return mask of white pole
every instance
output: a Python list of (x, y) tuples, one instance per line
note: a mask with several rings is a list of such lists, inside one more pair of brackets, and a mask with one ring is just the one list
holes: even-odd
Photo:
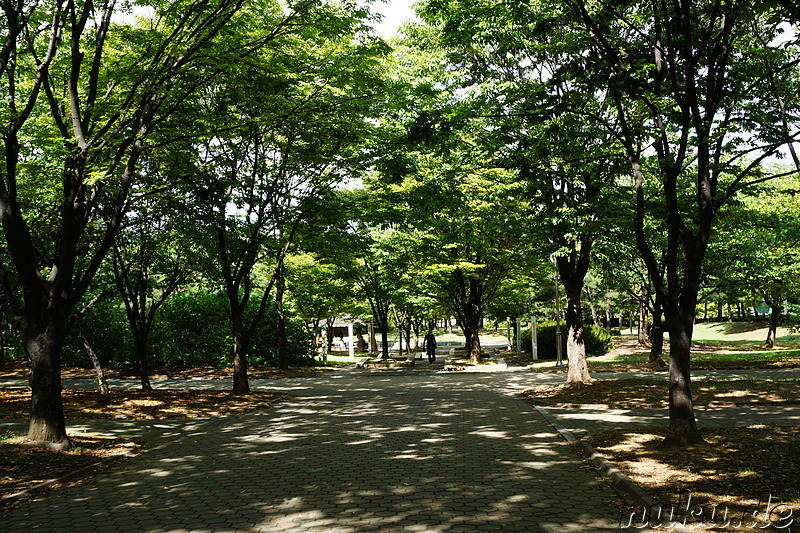
[(349, 355), (352, 359), (355, 357), (354, 340), (353, 325), (351, 322), (348, 326), (348, 336), (349, 338), (348, 343)]
[(532, 353), (532, 360), (538, 360), (538, 353), (537, 330), (537, 326), (536, 317), (532, 315), (531, 320), (531, 331)]
[(563, 366), (561, 338), (560, 315), (560, 305), (558, 292), (559, 276), (557, 271), (554, 277), (555, 281), (555, 293), (556, 315), (557, 320), (556, 331), (556, 351), (557, 357), (556, 366)]
[(517, 316), (516, 320), (516, 324), (517, 344), (516, 342), (517, 348), (517, 354), (520, 355), (521, 353), (521, 318)]
[(328, 337), (327, 328), (323, 328), (321, 331), (321, 338), (322, 343), (321, 345), (323, 363), (327, 363), (328, 359)]
[(511, 317), (507, 317), (507, 349), (509, 352), (512, 348), (511, 326)]

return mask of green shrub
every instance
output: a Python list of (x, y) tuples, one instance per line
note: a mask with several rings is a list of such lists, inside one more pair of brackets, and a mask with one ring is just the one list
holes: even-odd
[[(172, 295), (158, 311), (149, 334), (149, 357), (151, 366), (185, 367), (210, 365), (219, 367), (232, 365), (232, 338), (227, 297), (219, 292), (189, 291)], [(135, 358), (131, 333), (123, 305), (115, 298), (96, 303), (83, 319), (84, 326), (93, 348), (104, 366), (118, 366), (135, 363)], [(256, 332), (248, 354), (248, 363), (254, 366), (277, 366), (276, 320), (269, 312)], [(311, 364), (313, 360), (313, 337), (299, 321), (288, 320), (286, 326), (288, 361), (291, 366)], [(91, 365), (74, 324), (68, 334), (62, 353), (63, 364), (86, 366)]]
[[(607, 330), (599, 326), (589, 325), (584, 327), (584, 341), (586, 345), (586, 353), (587, 357), (603, 355), (613, 348), (612, 336)], [(537, 325), (537, 343), (538, 357), (542, 359), (556, 359), (556, 322), (544, 322)], [(525, 349), (530, 349), (531, 343), (531, 328), (523, 328), (522, 333), (522, 344)], [(566, 347), (567, 329), (562, 321), (561, 325), (562, 355), (566, 359)]]
[[(117, 299), (110, 298), (100, 300), (93, 305), (81, 319), (84, 329), (91, 346), (103, 366), (118, 366), (131, 363), (133, 355), (133, 344), (124, 308)], [(62, 364), (69, 366), (91, 366), (91, 361), (87, 355), (77, 327), (71, 322), (61, 353)]]

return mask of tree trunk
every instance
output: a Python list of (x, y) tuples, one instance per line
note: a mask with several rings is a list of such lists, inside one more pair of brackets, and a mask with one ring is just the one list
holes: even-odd
[(478, 330), (479, 326), (479, 320), (472, 320), (467, 324), (462, 324), (462, 329), (465, 336), (465, 347), (467, 352), (467, 356), (471, 364), (479, 364), (482, 362), (481, 351), (481, 347)]
[(591, 290), (587, 285), (585, 288), (585, 292), (587, 296), (587, 301), (589, 302), (592, 319), (594, 325), (599, 326), (601, 324), (597, 310), (592, 297)]
[(329, 353), (333, 348), (335, 336), (334, 328), (333, 326), (334, 320), (330, 320), (327, 327), (326, 332), (326, 337), (325, 342), (327, 342), (327, 346)]
[(648, 359), (648, 363), (652, 366), (661, 367), (665, 367), (666, 363), (662, 359), (664, 336), (662, 317), (663, 313), (661, 298), (656, 292), (656, 294), (652, 316), (653, 322), (650, 334), (650, 350)]
[(248, 376), (248, 368), (247, 355), (249, 347), (249, 340), (243, 328), (242, 313), (240, 309), (232, 310), (232, 328), (234, 345), (233, 350), (233, 361), (234, 365), (233, 374), (233, 393), (237, 395), (249, 394), (250, 390)]
[(773, 349), (776, 345), (777, 329), (779, 324), (782, 310), (780, 304), (773, 304), (771, 306), (771, 312), (767, 338), (765, 344), (765, 348)]
[(389, 359), (389, 324), (388, 309), (384, 312), (378, 312), (381, 311), (374, 306), (372, 308), (374, 316), (376, 320), (376, 324), (381, 336), (381, 348), (380, 359)]
[(141, 388), (145, 391), (149, 391), (153, 390), (149, 377), (149, 354), (148, 346), (149, 328), (145, 326), (141, 326), (132, 328), (134, 344), (134, 348), (136, 353), (137, 369), (140, 376)]
[(648, 333), (649, 311), (647, 304), (647, 297), (642, 289), (639, 296), (639, 317), (637, 333), (638, 346), (650, 346), (650, 341)]
[(381, 355), (381, 359), (389, 359), (389, 347), (388, 324), (382, 325), (380, 329), (382, 346)]
[(584, 338), (584, 329), (582, 319), (582, 308), (581, 297), (583, 281), (583, 276), (572, 276), (572, 278), (564, 278), (564, 286), (567, 298), (567, 308), (565, 317), (567, 332), (567, 348), (568, 370), (565, 386), (579, 386), (591, 384), (594, 380), (590, 376), (586, 360), (586, 350)]
[(669, 429), (664, 442), (665, 446), (680, 446), (703, 442), (703, 438), (697, 427), (693, 407), (690, 366), (691, 341), (693, 329), (692, 318), (689, 313), (681, 313), (673, 320), (670, 329), (669, 400)]
[(42, 327), (43, 332), (39, 334), (21, 331), (22, 340), (30, 360), (31, 368), (30, 378), (31, 394), (31, 406), (28, 439), (33, 442), (46, 442), (56, 449), (70, 449), (72, 445), (67, 436), (61, 395), (60, 358), (60, 351), (64, 336), (53, 334), (60, 328)]
[(468, 357), (471, 364), (480, 364), (482, 360), (479, 334), (482, 318), (481, 290), (479, 281), (470, 275), (465, 277), (466, 295), (460, 306), (461, 315), (459, 318), (464, 335)]
[(106, 398), (110, 396), (110, 390), (98, 357), (92, 347), (85, 333), (81, 319), (76, 313), (74, 317), (84, 348), (94, 367), (97, 377), (98, 388), (101, 395)]
[(407, 355), (411, 355), (412, 351), (411, 338), (411, 321), (410, 317), (403, 320), (403, 329), (406, 335), (406, 341)]
[(370, 329), (370, 351), (373, 353), (377, 353), (378, 349), (377, 340), (375, 335), (375, 331), (374, 324), (373, 325)]
[(567, 255), (556, 256), (556, 265), (565, 291), (567, 306), (565, 317), (567, 332), (567, 350), (568, 368), (565, 386), (579, 386), (591, 384), (594, 380), (589, 374), (586, 359), (586, 351), (582, 313), (581, 295), (583, 291), (585, 277), (589, 269), (593, 237), (588, 234), (583, 234), (576, 240), (569, 241), (569, 247), (573, 250)]

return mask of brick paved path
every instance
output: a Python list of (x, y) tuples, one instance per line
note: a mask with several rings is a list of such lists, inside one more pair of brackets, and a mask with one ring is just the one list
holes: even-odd
[(344, 372), (328, 378), (267, 382), (265, 388), (281, 388), (299, 396), (270, 410), (196, 422), (176, 440), (102, 473), (89, 482), (56, 491), (38, 501), (21, 506), (0, 520), (0, 531), (130, 532), (195, 531), (309, 531), (332, 532), (388, 531), (610, 531), (618, 528), (618, 513), (606, 503), (614, 495), (596, 481), (549, 424), (534, 409), (515, 398), (512, 392), (535, 384), (534, 374), (437, 374), (390, 372)]

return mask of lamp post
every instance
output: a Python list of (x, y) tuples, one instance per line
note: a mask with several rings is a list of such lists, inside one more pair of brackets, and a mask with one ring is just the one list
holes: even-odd
[(556, 272), (554, 273), (555, 291), (556, 321), (557, 322), (555, 335), (556, 339), (556, 353), (557, 355), (556, 366), (559, 367), (563, 366), (561, 337), (560, 318), (560, 311), (558, 287), (559, 283), (559, 277), (556, 260), (553, 257), (553, 261), (556, 266)]

